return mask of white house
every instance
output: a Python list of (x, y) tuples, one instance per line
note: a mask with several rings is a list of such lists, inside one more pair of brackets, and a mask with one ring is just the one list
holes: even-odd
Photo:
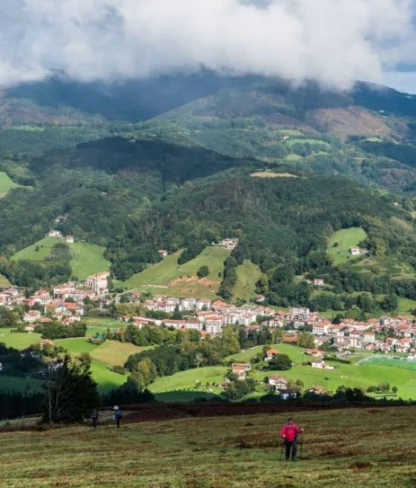
[(40, 311), (36, 310), (31, 310), (24, 314), (23, 320), (26, 322), (31, 323), (35, 322), (41, 318), (41, 315)]
[(323, 287), (325, 284), (324, 280), (322, 279), (314, 279), (313, 283), (315, 287), (316, 286), (319, 287)]
[(327, 321), (321, 321), (323, 322), (318, 322), (313, 324), (313, 327), (312, 334), (320, 336), (328, 334), (329, 331), (331, 327), (331, 323)]
[(361, 254), (361, 249), (357, 247), (353, 247), (355, 248), (350, 248), (349, 251), (352, 256), (360, 256)]
[(190, 311), (194, 310), (196, 303), (196, 299), (194, 298), (185, 298), (181, 300), (179, 308), (182, 311)]
[(158, 250), (159, 255), (160, 254), (162, 258), (166, 258), (168, 255), (168, 251), (166, 250)]
[(205, 299), (197, 299), (195, 305), (196, 310), (198, 311), (207, 310), (211, 309), (212, 304), (211, 300)]
[(48, 232), (48, 236), (54, 238), (62, 238), (62, 233), (60, 231), (56, 230), (51, 230)]
[(205, 329), (207, 334), (212, 335), (217, 335), (221, 333), (222, 331), (222, 324), (219, 324), (218, 321), (212, 320), (208, 320), (206, 323)]
[(67, 235), (66, 237), (65, 235), (65, 239), (66, 243), (71, 244), (73, 244), (75, 242), (74, 238), (75, 237), (71, 235)]

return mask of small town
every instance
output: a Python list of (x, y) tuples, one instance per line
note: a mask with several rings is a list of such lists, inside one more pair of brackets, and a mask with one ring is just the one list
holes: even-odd
[[(52, 290), (40, 289), (27, 298), (17, 287), (3, 289), (0, 293), (0, 306), (11, 310), (18, 306), (24, 306), (25, 312), (22, 318), (26, 332), (33, 332), (36, 325), (57, 320), (66, 326), (82, 320), (86, 300), (97, 303), (100, 309), (108, 308), (111, 304), (123, 302), (140, 305), (143, 312), (143, 316), (123, 315), (118, 317), (121, 323), (129, 323), (140, 329), (146, 324), (152, 324), (178, 330), (183, 329), (191, 329), (199, 331), (202, 337), (220, 335), (224, 327), (231, 325), (244, 326), (248, 331), (266, 328), (284, 330), (283, 342), (296, 344), (299, 333), (307, 331), (313, 335), (315, 348), (319, 348), (325, 344), (332, 346), (341, 354), (354, 350), (363, 350), (371, 352), (408, 354), (408, 360), (416, 360), (416, 322), (414, 318), (407, 316), (373, 318), (363, 322), (347, 319), (333, 321), (320, 317), (318, 312), (312, 312), (307, 308), (292, 308), (288, 310), (278, 310), (262, 305), (264, 296), (256, 296), (256, 302), (238, 307), (220, 300), (215, 300), (187, 297), (148, 296), (134, 290), (116, 294), (109, 292), (108, 280), (111, 272), (105, 271), (90, 276), (82, 283), (71, 282), (55, 286)], [(152, 313), (147, 316), (146, 312), (160, 312), (166, 315), (162, 319), (152, 318)], [(182, 319), (169, 318), (176, 312), (181, 312)]]

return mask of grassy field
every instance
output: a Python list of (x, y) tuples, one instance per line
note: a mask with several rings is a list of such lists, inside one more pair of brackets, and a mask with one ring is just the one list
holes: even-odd
[(253, 299), (255, 295), (255, 289), (257, 280), (258, 281), (262, 274), (258, 266), (254, 264), (249, 260), (245, 260), (244, 263), (237, 268), (237, 282), (233, 290), (233, 294), (236, 299), (244, 299), (248, 300)]
[[(203, 367), (181, 372), (171, 376), (157, 378), (155, 382), (150, 385), (150, 390), (155, 394), (158, 399), (158, 394), (172, 392), (176, 400), (184, 400), (184, 393), (186, 398), (187, 390), (192, 391), (195, 395), (195, 392), (207, 393), (212, 388), (212, 393), (220, 393), (221, 390), (216, 386), (207, 388), (205, 383), (218, 383), (223, 381), (224, 377), (228, 370), (226, 367), (218, 366), (212, 367)], [(164, 401), (171, 401), (172, 399), (165, 396)], [(196, 396), (201, 396), (201, 394), (197, 393)]]
[(398, 313), (403, 314), (409, 314), (410, 310), (416, 309), (416, 301), (414, 300), (403, 298), (401, 297), (399, 298)]
[(9, 191), (20, 186), (12, 180), (11, 179), (5, 172), (0, 172), (0, 198), (6, 196)]
[[(222, 248), (216, 247), (207, 247), (199, 256), (183, 265), (179, 266), (177, 260), (181, 253), (181, 251), (171, 255), (155, 265), (151, 266), (141, 273), (135, 275), (123, 285), (129, 289), (138, 288), (143, 291), (151, 291), (156, 294), (172, 295), (185, 297), (190, 296), (205, 298), (212, 298), (216, 296), (221, 280), (219, 274), (223, 272), (223, 264), (230, 252)], [(196, 275), (199, 268), (204, 265), (208, 266), (210, 272), (207, 278), (198, 279)]]
[(70, 262), (70, 265), (72, 269), (73, 276), (77, 277), (80, 280), (85, 280), (88, 276), (102, 271), (106, 271), (110, 269), (110, 262), (104, 258), (103, 253), (104, 255), (105, 248), (97, 245), (83, 242), (76, 242), (70, 245), (71, 254), (72, 258)]
[(139, 353), (147, 348), (139, 347), (129, 343), (123, 343), (116, 341), (107, 340), (100, 346), (92, 351), (91, 355), (94, 359), (111, 366), (124, 365), (127, 358), (131, 355)]
[(11, 328), (0, 328), (0, 342), (2, 342), (8, 346), (19, 350), (23, 350), (33, 344), (39, 343), (41, 338), (41, 334), (33, 333), (14, 333)]
[[(88, 275), (109, 269), (110, 263), (103, 256), (104, 248), (97, 245), (83, 242), (76, 242), (69, 245), (71, 256), (70, 265), (74, 276), (81, 280), (86, 279)], [(20, 260), (41, 261), (50, 256), (53, 247), (57, 242), (63, 242), (58, 239), (46, 237), (30, 246), (16, 253), (11, 260)]]
[[(288, 344), (277, 344), (269, 347), (278, 350), (280, 353), (288, 355), (292, 361), (297, 363), (305, 361), (308, 357), (304, 355), (304, 350), (296, 346)], [(263, 346), (257, 346), (259, 347), (252, 348), (244, 352), (229, 356), (225, 358), (226, 362), (232, 361), (237, 362), (250, 362), (256, 355), (262, 351)]]
[(362, 228), (351, 228), (349, 229), (343, 229), (334, 233), (331, 237), (328, 244), (328, 250), (329, 254), (333, 259), (335, 264), (346, 263), (351, 257), (349, 249), (353, 247), (357, 247), (360, 242), (367, 238), (367, 234)]
[[(188, 418), (158, 422), (125, 423), (119, 430), (108, 424), (96, 429), (80, 426), (63, 428), (42, 432), (3, 432), (0, 453), (2, 461), (2, 486), (9, 488), (83, 487), (94, 488), (112, 487), (125, 488), (141, 487), (158, 488), (288, 488), (367, 488), (393, 487), (403, 488), (415, 486), (416, 472), (414, 461), (416, 454), (414, 439), (416, 428), (409, 420), (416, 415), (416, 407), (389, 409), (359, 409), (299, 412), (296, 416), (297, 422), (305, 429), (302, 461), (288, 465), (279, 461), (280, 443), (278, 432), (290, 413), (200, 418)], [(25, 452), (30, 452), (30, 456), (21, 456)]]

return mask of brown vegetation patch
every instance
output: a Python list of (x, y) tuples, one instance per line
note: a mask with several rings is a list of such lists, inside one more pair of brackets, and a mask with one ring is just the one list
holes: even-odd
[(279, 173), (268, 171), (262, 171), (264, 172), (259, 171), (251, 174), (251, 177), (260, 178), (297, 178), (299, 177), (295, 175), (290, 173)]
[(186, 276), (188, 277), (183, 277), (172, 281), (167, 285), (170, 287), (175, 287), (183, 285), (189, 285), (196, 284), (207, 288), (219, 285), (219, 281), (210, 280), (209, 278), (199, 278), (196, 276)]
[(392, 135), (398, 135), (386, 122), (383, 116), (374, 114), (367, 110), (355, 106), (351, 106), (346, 108), (337, 108), (319, 109), (311, 111), (308, 115), (308, 122), (315, 126), (320, 130), (332, 133), (344, 140), (351, 136), (375, 137), (374, 136), (383, 138)]

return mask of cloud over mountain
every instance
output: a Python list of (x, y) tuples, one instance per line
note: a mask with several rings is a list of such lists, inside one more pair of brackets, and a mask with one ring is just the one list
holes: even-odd
[(2, 0), (0, 23), (0, 84), (9, 85), (27, 80), (37, 80), (47, 76), (51, 68), (63, 69), (71, 78), (83, 81), (127, 79), (177, 71), (194, 71), (203, 66), (209, 69), (282, 76), (296, 80), (312, 78), (334, 86), (346, 86), (352, 79), (383, 80), (383, 72), (394, 69), (395, 63), (412, 61), (415, 46), (412, 20), (415, 6), (415, 0), (52, 0)]

